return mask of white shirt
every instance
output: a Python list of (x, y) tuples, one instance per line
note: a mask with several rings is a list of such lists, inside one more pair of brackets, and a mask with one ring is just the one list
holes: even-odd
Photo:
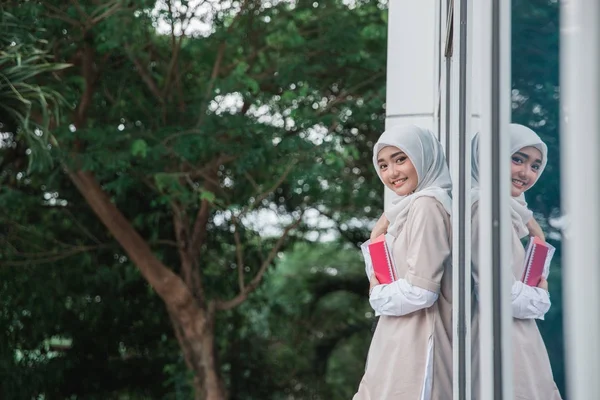
[[(376, 315), (401, 316), (432, 306), (439, 297), (437, 293), (412, 285), (404, 279), (400, 279), (389, 284), (383, 284), (375, 286), (370, 293), (369, 301)], [(516, 279), (511, 288), (511, 302), (513, 318), (522, 319), (538, 319), (543, 320), (551, 305), (548, 291), (541, 288), (529, 286)], [(369, 280), (373, 273), (373, 269), (368, 248), (369, 240), (360, 246), (365, 260), (365, 271)]]
[(513, 317), (520, 319), (537, 319), (544, 320), (544, 316), (550, 308), (551, 304), (548, 292), (542, 288), (529, 286), (522, 282), (516, 280), (513, 284), (511, 290), (511, 300)]
[[(511, 288), (511, 305), (513, 318), (522, 319), (537, 319), (544, 320), (544, 317), (550, 308), (551, 304), (548, 292), (542, 288), (532, 287), (520, 281), (515, 280)], [(475, 289), (477, 298), (479, 298), (479, 285), (476, 285)]]

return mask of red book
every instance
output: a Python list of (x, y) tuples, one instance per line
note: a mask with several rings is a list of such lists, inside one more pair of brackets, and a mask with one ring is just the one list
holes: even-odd
[(368, 247), (375, 275), (380, 284), (388, 284), (393, 282), (397, 279), (395, 269), (391, 255), (385, 239), (385, 235), (382, 235), (372, 240)]
[(525, 259), (525, 266), (522, 281), (529, 286), (536, 287), (544, 274), (545, 267), (547, 263), (547, 258), (549, 254), (550, 246), (538, 237), (531, 237), (527, 249)]

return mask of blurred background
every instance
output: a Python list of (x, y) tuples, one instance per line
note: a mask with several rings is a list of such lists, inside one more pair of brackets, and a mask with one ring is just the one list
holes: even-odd
[[(382, 188), (371, 163), (371, 147), (384, 128), (387, 36), (387, 1), (334, 0), (302, 1), (49, 0), (45, 1), (2, 1), (0, 76), (0, 399), (351, 399), (363, 372), (374, 318), (366, 298), (368, 288), (359, 247), (383, 209)], [(540, 182), (528, 194), (528, 201), (558, 252), (549, 277), (553, 307), (539, 325), (549, 352), (557, 384), (564, 395), (560, 251), (558, 117), (558, 1), (513, 0), (512, 78), (513, 121), (533, 127), (550, 147), (550, 162)]]

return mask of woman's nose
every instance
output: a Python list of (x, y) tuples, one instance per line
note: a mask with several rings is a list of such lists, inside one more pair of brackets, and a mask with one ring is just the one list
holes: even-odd
[(537, 171), (530, 167), (529, 166), (526, 170), (526, 171), (528, 178), (533, 179), (537, 176)]

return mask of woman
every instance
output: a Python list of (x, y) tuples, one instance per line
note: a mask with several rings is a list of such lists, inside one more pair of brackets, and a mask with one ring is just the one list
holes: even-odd
[(380, 317), (371, 343), (365, 373), (353, 400), (438, 399), (452, 399), (451, 288), (451, 246), (450, 241), (451, 181), (441, 145), (430, 131), (412, 125), (392, 128), (383, 133), (374, 147), (373, 162), (381, 181), (398, 196), (384, 214), (389, 223), (387, 234), (398, 276), (403, 277), (390, 284), (382, 285), (371, 275), (370, 304)]
[[(471, 163), (472, 167), (471, 171), (472, 179), (472, 194), (475, 194), (472, 198), (472, 203), (479, 199), (479, 162), (478, 158), (479, 150), (479, 135), (477, 132), (471, 142), (472, 152)], [(535, 236), (539, 237), (543, 240), (545, 240), (545, 236), (539, 224), (535, 219), (532, 212), (528, 209), (522, 216), (528, 230), (530, 236)], [(525, 197), (522, 193), (518, 198), (517, 201), (526, 207)], [(521, 127), (525, 128), (524, 126), (516, 124), (511, 124), (515, 126), (515, 129), (520, 129), (516, 127)]]
[[(524, 193), (534, 185), (541, 175), (547, 163), (547, 147), (535, 132), (522, 125), (510, 124), (509, 128), (511, 153), (511, 209), (513, 257), (512, 261), (513, 283), (511, 291), (511, 300), (513, 319), (512, 343), (513, 352), (514, 397), (519, 400), (557, 400), (562, 399), (553, 378), (547, 351), (536, 323), (535, 319), (543, 319), (550, 306), (547, 281), (543, 278), (537, 287), (531, 287), (521, 282), (520, 278), (523, 274), (525, 253), (521, 238), (530, 235), (540, 236), (541, 230), (533, 218), (525, 200)], [(472, 232), (472, 269), (477, 291), (479, 258), (478, 171), (478, 136), (473, 139), (473, 148)], [(473, 398), (479, 398), (477, 369), (478, 360), (473, 358)], [(473, 354), (475, 358), (478, 354), (477, 319), (474, 311), (473, 337), (474, 349)]]

